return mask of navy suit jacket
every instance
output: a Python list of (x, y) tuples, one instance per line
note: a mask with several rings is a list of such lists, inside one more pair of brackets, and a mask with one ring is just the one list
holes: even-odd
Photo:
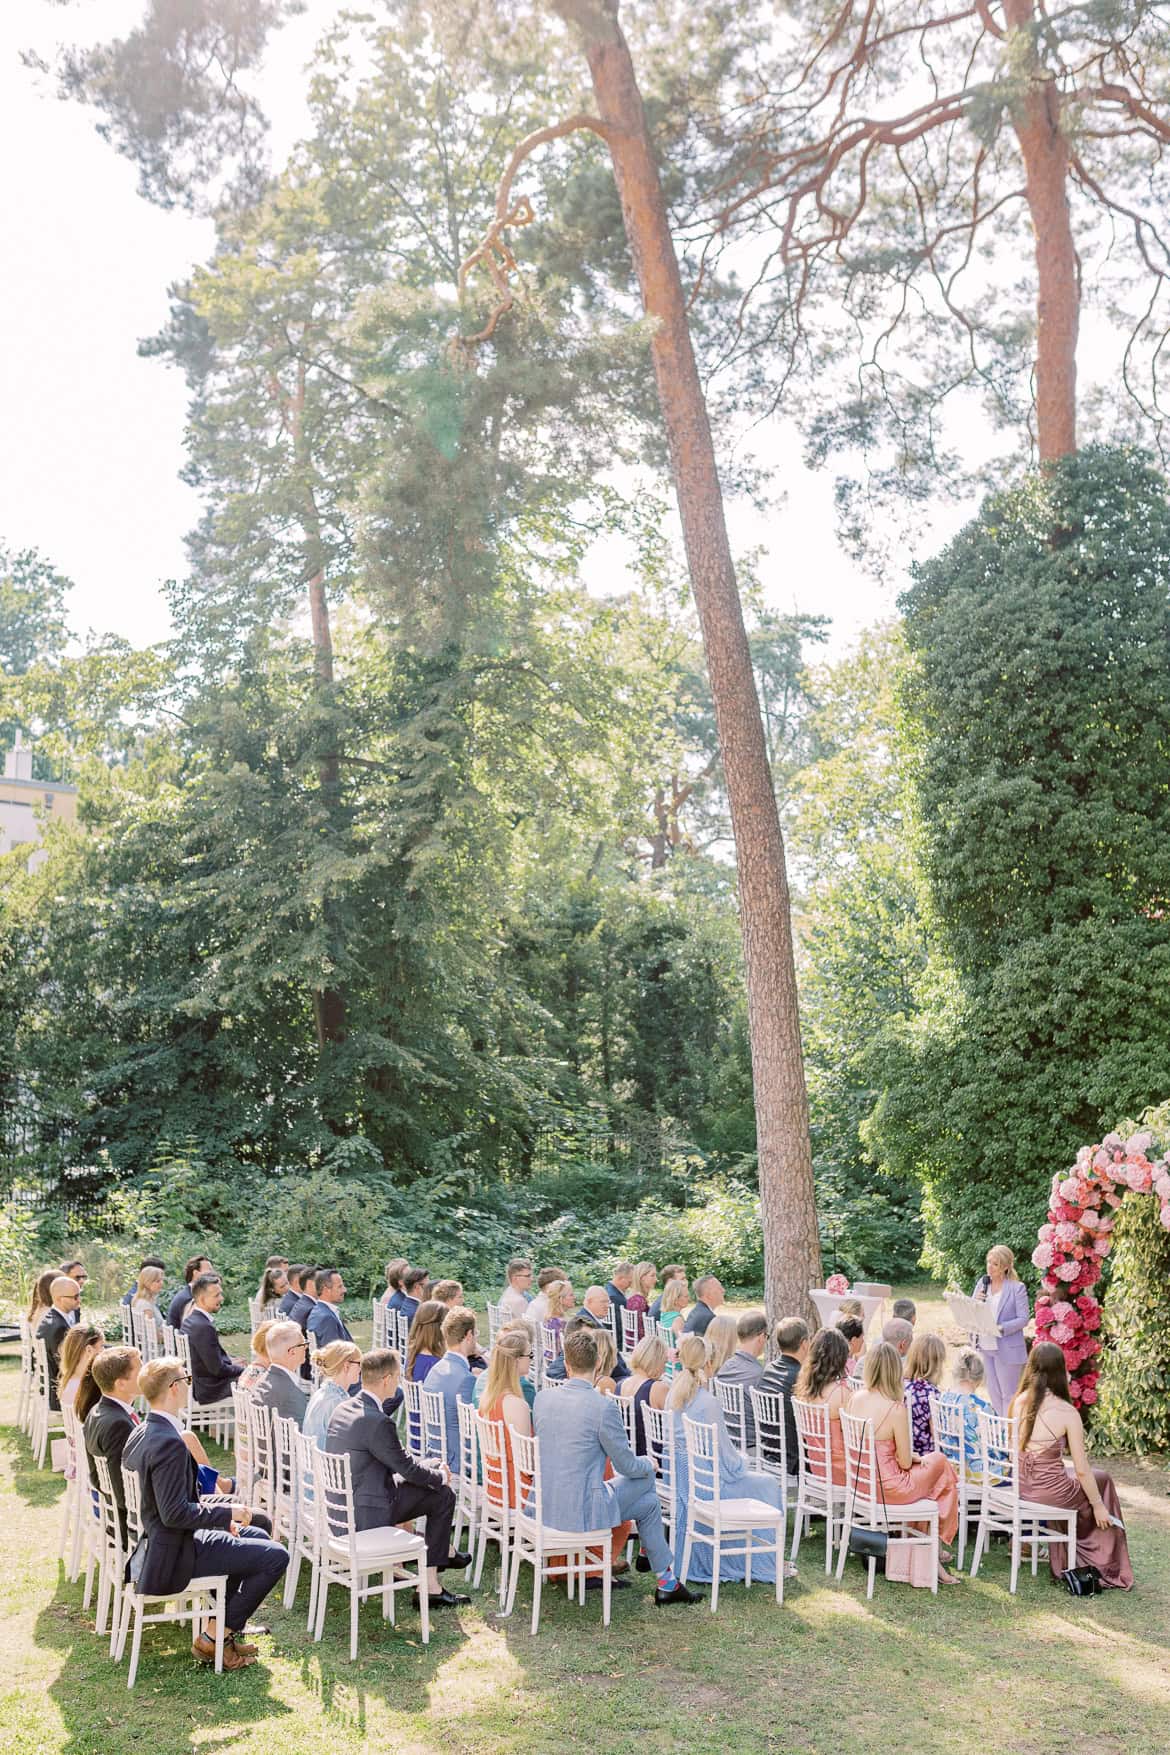
[(412, 1485), (434, 1488), (442, 1486), (441, 1478), (406, 1455), (393, 1420), (368, 1392), (360, 1391), (339, 1403), (329, 1421), (324, 1448), (328, 1453), (349, 1455), (353, 1488), (355, 1523), (358, 1530), (386, 1527), (394, 1522), (393, 1508), (397, 1493), (395, 1476)]
[(307, 1331), (308, 1318), (317, 1301), (313, 1295), (303, 1292), (296, 1296), (296, 1300), (289, 1312), (287, 1319), (295, 1322), (301, 1327), (303, 1331)]
[(325, 1301), (317, 1301), (308, 1316), (307, 1330), (315, 1335), (319, 1348), (335, 1340), (351, 1341), (352, 1337), (337, 1308)]
[(70, 1325), (65, 1314), (54, 1307), (50, 1307), (38, 1325), (35, 1338), (45, 1342), (48, 1366), (50, 1410), (59, 1410), (60, 1406), (58, 1391), (59, 1357), (64, 1338), (68, 1334)]
[(202, 1406), (228, 1399), (232, 1384), (242, 1373), (243, 1367), (234, 1363), (223, 1349), (214, 1321), (197, 1306), (190, 1306), (181, 1327), (189, 1342), (192, 1362), (192, 1390), (194, 1401)]
[(292, 1311), (302, 1294), (290, 1286), (278, 1302), (277, 1308), (278, 1316), (282, 1319), (292, 1320)]
[(190, 1286), (185, 1284), (175, 1292), (170, 1302), (165, 1319), (168, 1325), (177, 1330), (182, 1326), (183, 1319), (191, 1303), (192, 1296)]
[(89, 1412), (84, 1423), (84, 1436), (91, 1482), (97, 1487), (97, 1475), (93, 1459), (102, 1456), (109, 1464), (113, 1496), (117, 1507), (123, 1544), (127, 1536), (124, 1488), (121, 1465), (125, 1446), (136, 1425), (127, 1409), (115, 1400), (102, 1396)]
[(605, 1289), (612, 1305), (616, 1306), (620, 1309), (625, 1309), (627, 1301), (626, 1295), (611, 1281), (606, 1284)]
[(232, 1512), (227, 1504), (202, 1504), (199, 1499), (197, 1466), (174, 1427), (163, 1417), (152, 1412), (144, 1424), (135, 1429), (126, 1443), (122, 1458), (123, 1468), (138, 1475), (140, 1481), (144, 1554), (137, 1582), (144, 1595), (160, 1594), (183, 1589), (197, 1572), (197, 1548), (193, 1533), (198, 1529), (229, 1530)]

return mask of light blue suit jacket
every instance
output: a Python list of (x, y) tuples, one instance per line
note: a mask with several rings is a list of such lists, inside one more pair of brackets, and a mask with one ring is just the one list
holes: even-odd
[(428, 1372), (424, 1386), (427, 1391), (442, 1394), (445, 1408), (446, 1461), (453, 1470), (458, 1471), (460, 1459), (460, 1442), (458, 1402), (471, 1402), (473, 1396), (474, 1378), (467, 1360), (461, 1354), (448, 1352)]
[(1027, 1289), (1019, 1280), (1005, 1280), (998, 1309), (998, 1325), (1003, 1332), (998, 1338), (995, 1356), (1000, 1362), (1012, 1364), (1025, 1362), (1027, 1355), (1027, 1348), (1023, 1331), (1029, 1319), (1030, 1311)]
[(612, 1528), (621, 1518), (613, 1485), (604, 1481), (605, 1460), (611, 1460), (617, 1475), (651, 1481), (655, 1470), (651, 1458), (636, 1456), (628, 1443), (623, 1422), (612, 1398), (604, 1397), (582, 1379), (570, 1378), (561, 1389), (540, 1391), (533, 1407), (534, 1434), (540, 1441), (544, 1525), (572, 1531)]

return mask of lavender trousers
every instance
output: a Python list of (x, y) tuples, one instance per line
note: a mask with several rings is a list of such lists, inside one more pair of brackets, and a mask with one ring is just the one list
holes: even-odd
[(1017, 1391), (1025, 1360), (1007, 1360), (999, 1350), (993, 1353), (981, 1352), (986, 1371), (988, 1393), (996, 1414), (1006, 1416)]

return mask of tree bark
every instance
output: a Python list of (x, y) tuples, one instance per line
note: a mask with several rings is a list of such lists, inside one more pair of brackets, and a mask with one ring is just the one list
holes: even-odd
[(655, 321), (651, 350), (692, 584), (702, 631), (737, 854), (740, 911), (745, 954), (768, 1308), (772, 1315), (806, 1313), (809, 1287), (820, 1283), (821, 1268), (785, 857), (760, 708), (729, 543), (711, 430), (688, 325), (685, 299), (662, 188), (629, 49), (618, 21), (618, 0), (550, 0), (551, 9), (579, 30), (612, 158), (625, 226), (645, 310)]
[[(1021, 38), (1030, 45), (1021, 59), (1030, 76), (1024, 97), (1012, 110), (1012, 119), (1024, 162), (1026, 195), (1033, 227), (1038, 280), (1035, 408), (1038, 452), (1042, 464), (1076, 452), (1076, 360), (1080, 298), (1079, 269), (1072, 231), (1068, 193), (1069, 171), (1068, 144), (1061, 125), (1061, 99), (1054, 79), (1043, 70), (1026, 34)], [(1009, 33), (1029, 33), (1034, 21), (1034, 0), (1003, 0)]]

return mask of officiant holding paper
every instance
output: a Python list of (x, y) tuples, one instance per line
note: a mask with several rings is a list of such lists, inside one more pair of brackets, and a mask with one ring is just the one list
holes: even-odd
[(995, 1331), (976, 1333), (976, 1345), (985, 1365), (989, 1394), (997, 1414), (1007, 1415), (1016, 1392), (1027, 1356), (1024, 1330), (1031, 1315), (1027, 1290), (1016, 1275), (1014, 1254), (1006, 1245), (995, 1245), (986, 1255), (986, 1272), (975, 1285), (973, 1300), (985, 1306)]

